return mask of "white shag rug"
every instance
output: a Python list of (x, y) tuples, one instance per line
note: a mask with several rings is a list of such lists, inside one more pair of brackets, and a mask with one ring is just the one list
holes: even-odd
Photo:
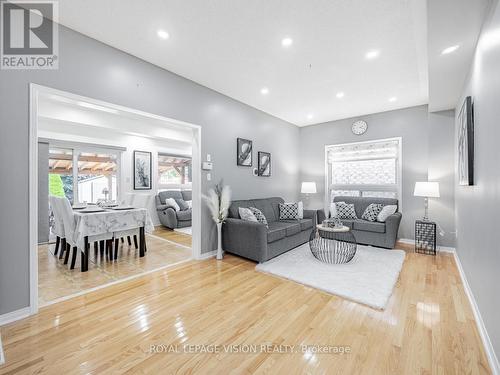
[(312, 255), (308, 242), (265, 263), (257, 264), (256, 270), (282, 277), (299, 283), (316, 288), (335, 295), (379, 309), (384, 309), (396, 283), (405, 258), (405, 252), (401, 250), (386, 250), (362, 245), (358, 245), (356, 255), (349, 263), (337, 265), (324, 263), (318, 260)]
[(192, 235), (192, 227), (185, 227), (183, 228), (175, 228), (174, 231), (185, 234), (190, 235)]

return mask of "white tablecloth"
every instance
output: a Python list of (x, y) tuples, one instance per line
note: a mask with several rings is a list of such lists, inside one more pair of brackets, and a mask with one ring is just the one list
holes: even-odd
[(74, 211), (74, 215), (76, 224), (74, 236), (74, 239), (77, 244), (83, 244), (84, 237), (89, 236), (96, 236), (126, 230), (137, 229), (144, 226), (146, 232), (151, 233), (154, 229), (153, 223), (148, 211), (142, 208), (128, 210), (115, 210), (107, 209), (103, 212), (85, 213)]

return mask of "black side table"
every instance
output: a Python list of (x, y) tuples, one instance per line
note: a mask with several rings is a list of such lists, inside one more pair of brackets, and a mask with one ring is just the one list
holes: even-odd
[(415, 223), (415, 252), (418, 253), (432, 255), (436, 255), (436, 223), (431, 221), (417, 220)]

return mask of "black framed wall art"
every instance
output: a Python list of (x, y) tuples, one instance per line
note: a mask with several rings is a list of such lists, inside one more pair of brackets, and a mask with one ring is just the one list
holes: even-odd
[(143, 151), (134, 151), (133, 155), (134, 185), (134, 190), (152, 190), (152, 156), (151, 152)]
[(252, 141), (250, 140), (245, 139), (241, 138), (237, 138), (237, 165), (240, 166), (251, 167), (253, 163), (252, 162)]
[(258, 151), (258, 176), (267, 177), (271, 176), (271, 153)]
[(459, 185), (468, 186), (474, 185), (474, 122), (472, 96), (465, 97), (465, 99), (459, 114), (458, 121), (459, 121), (458, 138), (458, 175)]

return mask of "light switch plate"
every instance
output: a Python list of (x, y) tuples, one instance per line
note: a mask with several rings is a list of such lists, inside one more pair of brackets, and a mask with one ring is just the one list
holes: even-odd
[(208, 153), (206, 159), (209, 163), (211, 160), (211, 155), (209, 154)]
[(207, 181), (211, 181), (211, 173), (207, 173)]

